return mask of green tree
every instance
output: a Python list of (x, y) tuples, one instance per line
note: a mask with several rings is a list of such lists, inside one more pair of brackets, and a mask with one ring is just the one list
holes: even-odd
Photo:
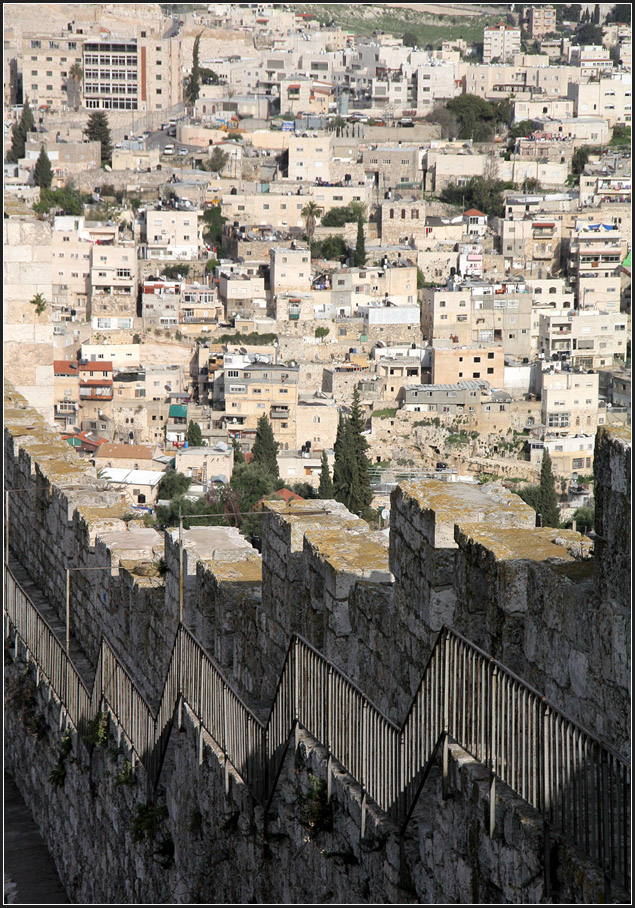
[(190, 269), (189, 263), (179, 263), (177, 264), (171, 264), (164, 266), (161, 273), (169, 279), (176, 279), (180, 275), (184, 277), (188, 276)]
[(34, 170), (34, 182), (36, 186), (47, 189), (51, 186), (53, 175), (53, 170), (49, 158), (43, 145), (42, 144), (40, 154), (36, 162)]
[(223, 230), (223, 225), (227, 219), (222, 215), (220, 205), (214, 205), (203, 212), (203, 239), (209, 245), (220, 245), (222, 240)]
[(349, 205), (341, 207), (335, 207), (331, 209), (322, 216), (321, 221), (322, 226), (337, 227), (341, 227), (348, 223), (356, 222), (365, 217), (365, 207), (360, 202), (351, 202)]
[(232, 489), (237, 493), (240, 511), (244, 514), (253, 509), (257, 501), (274, 491), (274, 481), (271, 475), (261, 463), (252, 462), (250, 465), (242, 464), (235, 466), (230, 482)]
[(172, 500), (181, 497), (188, 489), (191, 484), (192, 480), (183, 474), (173, 470), (167, 470), (159, 483), (158, 492), (158, 498)]
[(537, 513), (540, 512), (540, 487), (536, 485), (529, 485), (522, 489), (517, 493), (522, 500), (533, 508)]
[(84, 135), (91, 141), (98, 141), (101, 145), (101, 162), (110, 164), (112, 159), (112, 143), (110, 129), (107, 115), (105, 111), (97, 110), (90, 114), (86, 128), (84, 130)]
[(532, 120), (523, 120), (511, 125), (508, 130), (508, 143), (512, 146), (517, 138), (529, 136), (535, 129), (534, 124)]
[(583, 506), (576, 509), (573, 515), (572, 520), (566, 525), (570, 527), (573, 521), (575, 521), (577, 531), (583, 533), (592, 532), (594, 528), (595, 514), (595, 510), (594, 506)]
[(407, 47), (416, 47), (418, 44), (418, 40), (416, 34), (412, 32), (407, 32), (403, 34), (402, 39), (403, 45)]
[(323, 451), (321, 459), (321, 465), (320, 480), (318, 490), (318, 499), (332, 499), (334, 496), (334, 488), (328, 464), (327, 456), (325, 451)]
[(5, 159), (11, 163), (17, 163), (20, 159), (25, 157), (25, 148), (28, 135), (35, 127), (33, 115), (27, 98), (25, 96), (21, 117), (17, 124), (13, 124), (11, 134), (11, 147)]
[(230, 155), (218, 146), (213, 149), (206, 167), (209, 171), (219, 174), (223, 171), (226, 166)]
[(199, 447), (205, 444), (204, 442), (200, 425), (192, 420), (190, 420), (187, 432), (187, 441), (189, 446), (194, 447)]
[(277, 458), (279, 446), (274, 437), (272, 427), (267, 417), (264, 413), (258, 421), (256, 435), (252, 449), (253, 459), (253, 463), (261, 466), (270, 477), (275, 480), (279, 479), (279, 470)]
[(362, 434), (364, 422), (359, 401), (359, 392), (355, 388), (350, 417), (347, 419), (340, 418), (335, 445), (335, 461), (333, 475), (333, 482), (336, 500), (342, 502), (352, 512), (363, 516), (367, 514), (372, 500), (372, 493), (369, 474), (370, 464), (366, 455), (368, 444)]
[(576, 31), (574, 36), (573, 43), (579, 45), (595, 45), (599, 46), (602, 44), (603, 34), (602, 28), (598, 25), (587, 22), (580, 25)]
[(66, 215), (81, 216), (84, 211), (84, 197), (76, 190), (68, 186), (57, 189), (42, 189), (40, 195), (40, 202), (33, 204), (33, 209), (36, 213), (41, 214), (47, 213), (52, 209), (59, 209), (61, 213)]
[(631, 25), (631, 4), (616, 4), (607, 17), (607, 22), (612, 22)]
[(301, 212), (301, 214), (305, 222), (305, 228), (309, 244), (310, 245), (315, 232), (316, 222), (319, 215), (320, 209), (316, 202), (310, 201), (304, 207)]
[(367, 255), (366, 256), (364, 231), (362, 219), (358, 219), (357, 238), (354, 256), (354, 263), (356, 267), (364, 267), (366, 263)]
[(552, 469), (552, 462), (548, 451), (544, 449), (541, 469), (540, 484), (540, 513), (542, 516), (542, 525), (548, 527), (560, 527), (558, 503), (558, 496), (556, 490), (555, 479)]
[(201, 36), (202, 32), (198, 34), (194, 42), (192, 69), (185, 88), (185, 97), (186, 103), (190, 106), (194, 105), (199, 96), (200, 90), (201, 78), (199, 60), (199, 52)]
[(330, 329), (325, 326), (319, 326), (315, 328), (314, 335), (316, 338), (320, 340), (326, 337), (330, 333)]
[(321, 258), (329, 261), (341, 259), (347, 255), (348, 248), (343, 236), (338, 234), (333, 236), (328, 236), (320, 241), (313, 241), (311, 244), (311, 254), (313, 258), (317, 259)]
[(234, 437), (232, 440), (232, 444), (234, 455), (234, 471), (238, 465), (245, 464), (245, 460), (242, 448), (237, 438)]
[(464, 94), (451, 99), (446, 105), (447, 109), (456, 115), (459, 125), (458, 138), (465, 139), (472, 139), (477, 142), (488, 141), (493, 137), (497, 117), (496, 106), (475, 95), (469, 94)]

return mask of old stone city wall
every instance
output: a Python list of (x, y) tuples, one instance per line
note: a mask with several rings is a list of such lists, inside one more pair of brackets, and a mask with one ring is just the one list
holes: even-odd
[[(476, 642), (551, 696), (615, 745), (623, 746), (626, 651), (618, 642), (626, 614), (624, 579), (610, 566), (629, 526), (605, 530), (598, 581), (591, 581), (588, 541), (578, 534), (534, 531), (532, 510), (499, 485), (454, 487), (428, 481), (402, 484), (392, 495), (390, 543), (336, 502), (271, 503), (264, 519), (262, 558), (233, 531), (185, 530), (183, 549), (183, 618), (241, 696), (262, 718), (268, 713), (292, 633), (299, 633), (344, 671), (389, 716), (401, 724), (440, 628), (445, 623), (474, 636)], [(159, 811), (148, 813), (148, 783), (111, 717), (109, 741), (88, 747), (74, 737), (72, 753), (63, 755), (60, 706), (45, 683), (12, 647), (7, 672), (6, 763), (35, 817), (73, 901), (339, 901), (343, 902), (600, 900), (601, 877), (556, 839), (545, 878), (542, 820), (502, 784), (497, 787), (495, 834), (487, 835), (489, 774), (456, 746), (450, 752), (451, 801), (442, 803), (439, 774), (433, 768), (400, 852), (398, 833), (382, 812), (371, 810), (362, 836), (359, 786), (335, 767), (331, 805), (324, 798), (326, 750), (305, 734), (290, 748), (267, 819), (233, 770), (227, 796), (222, 754), (185, 708), (182, 734), (175, 728), (158, 791)], [(71, 575), (72, 636), (93, 663), (102, 633), (153, 707), (161, 695), (179, 618), (179, 530), (159, 534), (128, 519), (120, 493), (104, 492), (94, 473), (50, 431), (17, 393), (5, 400), (5, 471), (9, 493), (11, 550), (63, 619), (67, 565), (83, 567)], [(599, 435), (597, 456), (606, 507), (625, 503), (629, 441), (607, 431)], [(607, 630), (599, 643), (582, 639), (600, 597)], [(554, 665), (540, 651), (546, 629), (562, 651)], [(574, 649), (570, 641), (573, 607), (581, 618)], [(546, 582), (556, 590), (557, 612), (550, 617)], [(606, 683), (600, 686), (598, 659), (604, 660)]]

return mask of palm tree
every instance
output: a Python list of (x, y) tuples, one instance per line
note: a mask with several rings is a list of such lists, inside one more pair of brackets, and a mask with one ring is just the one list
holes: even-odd
[(75, 110), (78, 110), (80, 105), (80, 87), (83, 77), (83, 71), (80, 63), (76, 62), (69, 68), (70, 83), (73, 87), (73, 106)]
[(311, 201), (303, 208), (301, 214), (305, 221), (305, 227), (310, 247), (315, 230), (316, 221), (320, 211), (319, 207), (315, 202)]

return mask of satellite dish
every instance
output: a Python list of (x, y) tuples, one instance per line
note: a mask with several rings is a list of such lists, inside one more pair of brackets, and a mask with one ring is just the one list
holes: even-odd
[(577, 483), (578, 479), (578, 475), (575, 471), (574, 473), (572, 473), (571, 479), (573, 483)]
[(381, 512), (381, 516), (383, 520), (387, 520), (390, 514), (389, 510), (385, 508), (383, 508)]

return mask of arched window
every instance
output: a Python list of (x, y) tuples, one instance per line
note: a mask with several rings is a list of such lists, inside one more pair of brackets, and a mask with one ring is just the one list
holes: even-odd
[(394, 219), (394, 209), (391, 208), (390, 210), (390, 214), (389, 215), (390, 219)]
[(406, 217), (406, 211), (407, 210), (403, 209), (401, 211), (401, 219), (405, 219)]
[(550, 287), (549, 289), (549, 293), (557, 293), (557, 288), (555, 287)]

